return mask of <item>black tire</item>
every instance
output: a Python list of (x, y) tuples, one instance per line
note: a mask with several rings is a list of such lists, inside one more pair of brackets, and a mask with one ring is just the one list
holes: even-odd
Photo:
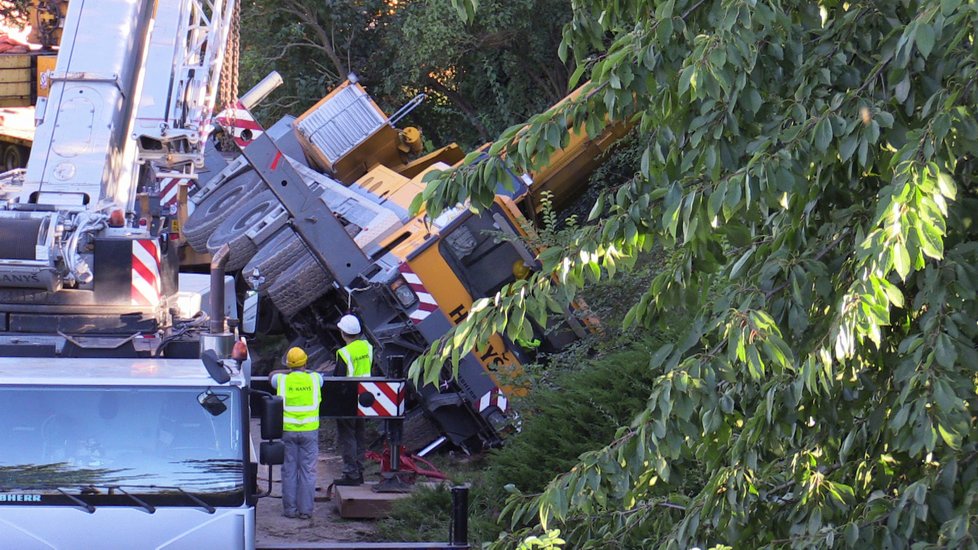
[(335, 359), (335, 356), (321, 344), (316, 343), (314, 344), (307, 344), (304, 349), (307, 354), (307, 369), (319, 372), (324, 376), (333, 376), (333, 368), (326, 368), (325, 361)]
[(273, 283), (286, 271), (295, 265), (305, 256), (309, 256), (309, 252), (296, 234), (289, 228), (283, 228), (281, 231), (260, 246), (258, 251), (245, 266), (242, 270), (243, 276), (247, 278), (257, 269), (265, 281), (255, 289), (264, 294)]
[(282, 313), (285, 318), (290, 318), (328, 291), (334, 279), (324, 271), (308, 251), (305, 256), (292, 267), (283, 273), (268, 289), (268, 294), (278, 310)]
[(261, 192), (265, 189), (255, 171), (248, 171), (227, 181), (200, 204), (188, 218), (183, 228), (183, 234), (192, 248), (196, 251), (202, 253), (208, 252), (207, 243), (211, 234), (224, 220), (228, 218), (238, 205), (249, 197)]
[(21, 146), (13, 144), (8, 144), (4, 146), (3, 153), (3, 163), (4, 171), (7, 171), (19, 168), (23, 168), (26, 166), (27, 154), (28, 150)]
[(207, 250), (213, 254), (226, 243), (230, 248), (230, 256), (225, 269), (232, 271), (242, 269), (258, 251), (258, 246), (245, 233), (253, 228), (267, 215), (276, 209), (279, 203), (271, 191), (265, 191), (238, 204), (224, 221), (214, 229), (207, 241)]
[(275, 368), (285, 368), (285, 358), (287, 351), (293, 347), (300, 347), (307, 355), (306, 370), (318, 372), (326, 376), (333, 376), (332, 369), (324, 370), (322, 366), (323, 361), (331, 358), (331, 352), (315, 339), (309, 339), (302, 337), (297, 337), (290, 340), (287, 346), (283, 347), (281, 352), (274, 360)]

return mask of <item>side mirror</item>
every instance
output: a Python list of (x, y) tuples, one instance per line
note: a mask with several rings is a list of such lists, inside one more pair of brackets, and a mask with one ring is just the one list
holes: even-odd
[(284, 430), (283, 418), (284, 410), (284, 400), (278, 396), (263, 396), (263, 408), (261, 418), (261, 438), (264, 440), (271, 440), (282, 439)]
[(210, 377), (218, 384), (226, 384), (230, 379), (230, 375), (219, 358), (214, 350), (208, 349), (201, 354), (201, 359)]
[(270, 466), (283, 464), (285, 456), (285, 449), (283, 441), (261, 441), (259, 448), (259, 460), (261, 464)]
[(241, 326), (241, 331), (246, 334), (251, 335), (255, 334), (257, 327), (259, 296), (258, 292), (254, 290), (247, 290), (245, 296), (243, 306)]

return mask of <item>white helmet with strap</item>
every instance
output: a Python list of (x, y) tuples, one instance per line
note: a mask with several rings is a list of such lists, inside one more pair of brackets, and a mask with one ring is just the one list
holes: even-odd
[(354, 316), (349, 314), (342, 317), (337, 324), (337, 327), (345, 334), (351, 336), (359, 335), (361, 332), (361, 325), (358, 319)]

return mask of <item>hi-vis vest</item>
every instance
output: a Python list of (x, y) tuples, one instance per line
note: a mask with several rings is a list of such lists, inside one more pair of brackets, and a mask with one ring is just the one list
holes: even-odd
[(371, 374), (371, 369), (373, 353), (373, 349), (370, 343), (361, 339), (352, 342), (337, 351), (337, 355), (338, 359), (343, 361), (347, 367), (346, 372), (346, 376), (361, 377), (369, 377)]
[(284, 409), (283, 426), (285, 431), (312, 431), (319, 429), (319, 413), (321, 398), (321, 391), (316, 379), (311, 373), (304, 371), (294, 371), (280, 377), (277, 387), (277, 395), (284, 398)]

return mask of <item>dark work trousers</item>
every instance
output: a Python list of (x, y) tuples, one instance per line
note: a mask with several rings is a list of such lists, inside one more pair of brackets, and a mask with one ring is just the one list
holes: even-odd
[(366, 446), (365, 439), (365, 421), (361, 419), (337, 419), (337, 446), (343, 461), (343, 476), (349, 478), (361, 478), (363, 474)]
[(316, 482), (316, 473), (318, 454), (318, 429), (307, 431), (285, 431), (283, 437), (283, 442), (285, 446), (285, 459), (282, 469), (282, 487), (283, 511), (286, 516), (292, 517), (298, 514), (305, 514), (312, 515)]

